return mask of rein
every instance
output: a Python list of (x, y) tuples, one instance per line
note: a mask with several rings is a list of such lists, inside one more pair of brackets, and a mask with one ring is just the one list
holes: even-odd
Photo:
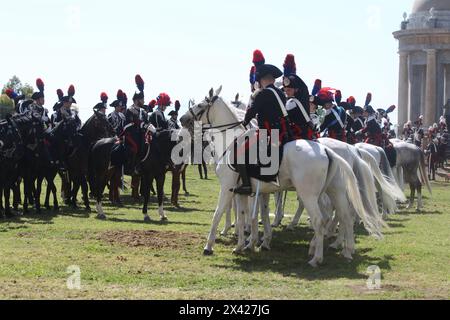
[(218, 132), (222, 133), (228, 130), (236, 128), (242, 125), (243, 121), (222, 125), (216, 126), (212, 126), (211, 123), (209, 116), (209, 112), (214, 103), (219, 97), (216, 96), (211, 99), (212, 100), (206, 99), (206, 101), (208, 104), (207, 109), (203, 111), (196, 115), (194, 112), (192, 106), (188, 109), (190, 113), (195, 121), (199, 121), (205, 113), (206, 111), (207, 122), (209, 123), (205, 124), (202, 124), (202, 131), (205, 132), (209, 130), (220, 129), (224, 129)]

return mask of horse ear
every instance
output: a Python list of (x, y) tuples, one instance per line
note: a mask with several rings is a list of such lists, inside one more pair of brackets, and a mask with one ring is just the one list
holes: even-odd
[(214, 90), (212, 87), (211, 90), (209, 92), (209, 98), (212, 99), (214, 94)]
[(222, 90), (222, 84), (216, 91), (214, 95), (215, 96), (217, 96), (217, 98), (220, 94)]

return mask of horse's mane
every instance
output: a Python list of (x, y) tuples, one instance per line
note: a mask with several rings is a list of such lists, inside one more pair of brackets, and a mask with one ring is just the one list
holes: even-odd
[(232, 115), (235, 118), (236, 122), (239, 122), (244, 120), (246, 112), (242, 110), (238, 109), (234, 107), (230, 107), (228, 103), (226, 103), (221, 97), (220, 100), (221, 100)]

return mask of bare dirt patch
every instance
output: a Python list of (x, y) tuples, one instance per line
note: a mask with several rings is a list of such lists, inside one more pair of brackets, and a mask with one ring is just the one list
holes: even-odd
[(157, 249), (164, 249), (168, 248), (173, 249), (177, 249), (192, 245), (201, 245), (204, 238), (198, 234), (167, 231), (159, 231), (150, 230), (146, 231), (110, 231), (102, 233), (97, 239), (108, 243), (112, 245), (118, 245), (130, 247), (145, 247)]

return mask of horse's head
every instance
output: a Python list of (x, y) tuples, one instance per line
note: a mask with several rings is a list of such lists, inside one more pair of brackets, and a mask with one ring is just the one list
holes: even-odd
[(115, 137), (115, 132), (111, 125), (107, 120), (106, 116), (98, 111), (94, 111), (94, 115), (86, 122), (80, 130), (84, 137), (93, 143), (101, 139), (106, 138)]
[(238, 122), (235, 114), (225, 102), (219, 96), (223, 88), (221, 87), (215, 91), (211, 89), (207, 97), (200, 103), (189, 108), (188, 112), (181, 117), (180, 121), (183, 127), (193, 131), (195, 121), (196, 122), (200, 122), (204, 125), (208, 125), (212, 127), (221, 127), (227, 124), (233, 124)]

